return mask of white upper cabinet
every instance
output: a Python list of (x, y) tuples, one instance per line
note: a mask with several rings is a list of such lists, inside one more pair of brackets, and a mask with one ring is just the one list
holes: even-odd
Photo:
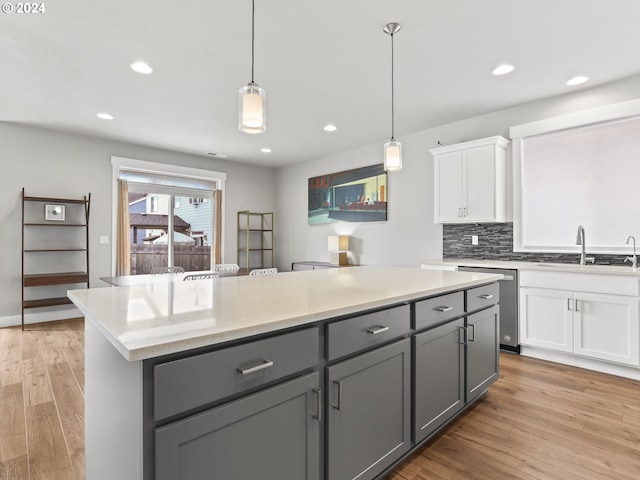
[(509, 141), (500, 135), (488, 138), (440, 147), (429, 150), (434, 158), (434, 223), (484, 223), (505, 221), (505, 167), (506, 151)]

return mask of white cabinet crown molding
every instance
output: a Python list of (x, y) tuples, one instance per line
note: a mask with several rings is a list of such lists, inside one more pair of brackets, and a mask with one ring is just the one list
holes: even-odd
[(506, 149), (510, 142), (509, 140), (499, 135), (495, 136), (453, 144), (436, 147), (428, 150), (433, 155), (457, 151), (487, 145), (496, 145)]

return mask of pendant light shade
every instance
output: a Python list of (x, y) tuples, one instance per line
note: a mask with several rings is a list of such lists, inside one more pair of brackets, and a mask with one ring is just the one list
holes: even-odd
[(384, 144), (384, 167), (385, 171), (398, 171), (402, 169), (402, 147), (401, 143), (392, 138)]
[(249, 133), (262, 133), (266, 131), (266, 121), (265, 108), (266, 92), (258, 84), (254, 82), (254, 61), (255, 39), (255, 0), (252, 0), (252, 33), (251, 68), (251, 82), (239, 89), (239, 129), (244, 132)]
[(266, 131), (265, 101), (266, 97), (266, 93), (256, 82), (251, 82), (239, 90), (239, 129), (244, 132), (249, 133), (262, 133)]
[(391, 36), (391, 103), (392, 107), (391, 116), (391, 137), (389, 141), (384, 144), (384, 169), (389, 172), (402, 170), (402, 148), (401, 143), (395, 140), (394, 135), (394, 129), (395, 125), (394, 116), (394, 49), (393, 40), (394, 34), (398, 32), (401, 28), (401, 25), (397, 23), (389, 23), (382, 29), (385, 33)]

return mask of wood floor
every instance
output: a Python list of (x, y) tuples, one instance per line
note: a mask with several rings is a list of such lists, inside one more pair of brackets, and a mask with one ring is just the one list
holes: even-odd
[(84, 480), (84, 329), (83, 318), (66, 321), (27, 326), (27, 331), (22, 332), (19, 327), (5, 328), (0, 329), (0, 480)]
[(500, 378), (474, 407), (453, 422), (424, 448), (406, 461), (384, 480), (499, 479), (548, 480), (636, 480), (640, 478), (640, 382), (501, 352)]
[[(478, 403), (397, 468), (385, 480), (499, 479), (548, 480), (635, 480), (640, 478), (640, 382), (504, 353), (501, 357), (501, 378)], [(0, 329), (0, 480), (65, 479), (84, 480), (83, 415), (84, 358), (83, 321), (78, 319), (27, 327), (29, 331), (21, 332), (19, 328)]]

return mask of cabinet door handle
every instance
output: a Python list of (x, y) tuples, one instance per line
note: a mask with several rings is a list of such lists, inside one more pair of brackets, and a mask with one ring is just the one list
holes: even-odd
[[(458, 327), (458, 333), (459, 331), (458, 340), (458, 344), (462, 345), (466, 345), (467, 343), (467, 331), (465, 327)], [(460, 333), (462, 336), (462, 341), (460, 341)]]
[(571, 298), (567, 298), (567, 308), (570, 312), (572, 309), (572, 305)]
[(439, 306), (441, 307), (436, 307), (435, 310), (441, 312), (447, 312), (453, 309), (453, 307), (449, 306)]
[(387, 326), (380, 326), (378, 327), (372, 327), (368, 329), (367, 328), (367, 332), (373, 335), (376, 335), (387, 331), (391, 328)]
[(463, 217), (466, 217), (467, 215), (467, 207), (464, 207), (463, 210)]
[(252, 373), (266, 369), (273, 366), (275, 362), (267, 360), (263, 360), (263, 363), (260, 364), (252, 367), (242, 369), (244, 368), (237, 367), (237, 371), (243, 375), (251, 374)]
[(337, 402), (334, 404), (333, 402), (331, 403), (332, 407), (340, 411), (342, 399), (342, 386), (341, 382), (337, 380), (333, 380), (333, 383), (338, 386), (337, 387), (338, 391)]
[(458, 217), (462, 218), (462, 209), (461, 206), (458, 210)]
[(575, 299), (575, 307), (574, 307), (576, 312), (580, 311), (579, 310), (579, 300), (577, 299)]
[(316, 419), (319, 423), (321, 421), (322, 403), (322, 393), (320, 389), (314, 388), (311, 390), (316, 394), (317, 400), (317, 409), (316, 414), (312, 414), (312, 418)]
[(467, 330), (467, 340), (469, 342), (475, 342), (475, 325), (473, 324), (469, 324), (467, 328), (470, 329), (471, 329), (471, 335), (468, 334), (469, 332), (469, 330)]
[(479, 297), (486, 300), (494, 298), (492, 294), (482, 294), (484, 295), (480, 295)]

